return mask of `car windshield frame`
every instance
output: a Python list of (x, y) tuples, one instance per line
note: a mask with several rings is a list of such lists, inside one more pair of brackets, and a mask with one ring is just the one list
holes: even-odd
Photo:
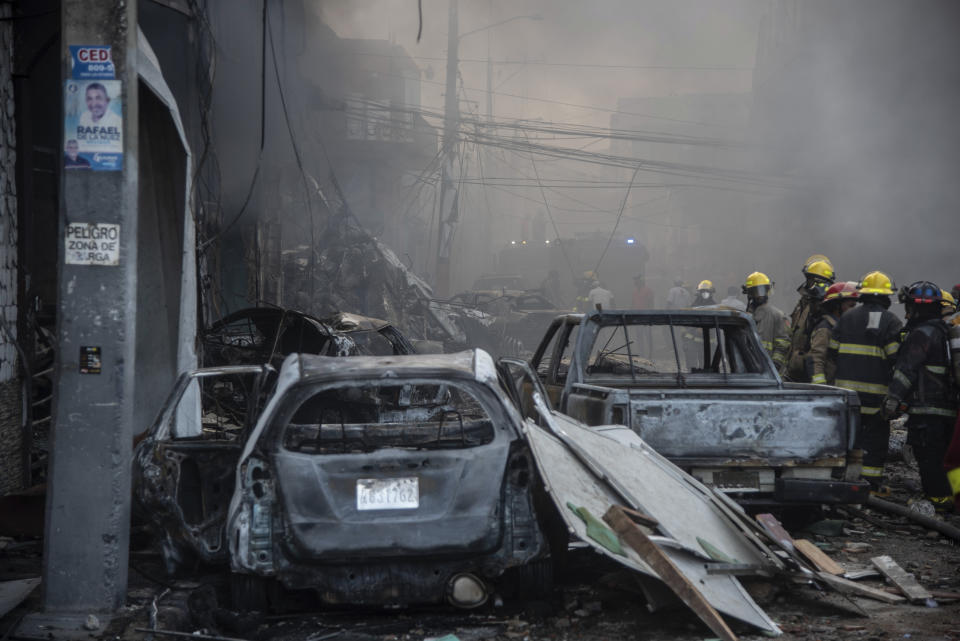
[[(663, 310), (591, 312), (582, 320), (575, 351), (576, 364), (571, 368), (572, 382), (614, 387), (647, 387), (778, 386), (782, 383), (769, 356), (755, 338), (756, 330), (751, 317), (740, 312), (723, 310), (695, 311), (687, 310), (675, 312)], [(588, 371), (595, 355), (596, 344), (603, 328), (612, 326), (622, 329), (647, 327), (654, 331), (659, 327), (670, 333), (659, 338), (667, 341), (667, 351), (671, 353), (673, 367), (670, 371), (656, 372), (639, 372), (635, 365), (622, 375), (606, 372), (592, 373)], [(701, 327), (714, 331), (733, 330), (747, 338), (738, 345), (750, 360), (751, 369), (759, 370), (743, 372), (730, 371), (726, 342), (722, 340), (716, 349), (721, 353), (721, 366), (718, 371), (687, 371), (681, 364), (682, 341), (681, 330), (686, 327)], [(633, 341), (623, 336), (623, 351), (629, 363), (639, 356), (633, 353)]]

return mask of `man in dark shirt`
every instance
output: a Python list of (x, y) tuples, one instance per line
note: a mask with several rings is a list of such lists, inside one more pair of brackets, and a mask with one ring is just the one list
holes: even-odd
[(71, 139), (66, 141), (65, 149), (64, 168), (69, 169), (73, 169), (90, 168), (91, 166), (89, 161), (79, 155), (79, 145), (75, 139)]

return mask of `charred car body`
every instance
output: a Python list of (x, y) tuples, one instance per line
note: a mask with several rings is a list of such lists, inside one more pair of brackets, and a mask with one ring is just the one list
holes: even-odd
[[(285, 359), (273, 393), (252, 430), (234, 429), (229, 441), (212, 432), (183, 439), (168, 427), (185, 413), (183, 399), (197, 373), (184, 377), (147, 440), (137, 449), (137, 500), (165, 532), (165, 552), (176, 562), (187, 550), (210, 562), (230, 562), (236, 607), (260, 609), (276, 587), (314, 591), (323, 602), (380, 605), (447, 602), (460, 607), (480, 606), (497, 584), (543, 590), (550, 584), (551, 568), (547, 538), (534, 504), (537, 473), (522, 431), (522, 418), (502, 390), (495, 365), (484, 351), (472, 351), (449, 355), (336, 358), (294, 354)], [(198, 467), (213, 459), (225, 461), (216, 471), (191, 482), (185, 461), (192, 456)], [(215, 370), (199, 375), (214, 381)], [(197, 511), (196, 502), (209, 509)]]
[(284, 357), (291, 353), (308, 353), (335, 356), (353, 355), (359, 352), (354, 341), (336, 331), (319, 319), (298, 311), (276, 307), (256, 307), (238, 310), (224, 317), (205, 330), (202, 337), (203, 353), (203, 366), (210, 367), (232, 365), (269, 363), (278, 368)]
[(138, 517), (154, 525), (159, 532), (164, 561), (170, 574), (188, 568), (198, 561), (210, 564), (225, 564), (228, 559), (228, 550), (223, 535), (223, 525), (234, 486), (237, 460), (267, 394), (267, 381), (275, 379), (275, 372), (271, 366), (243, 365), (201, 369), (181, 375), (155, 421), (135, 449), (133, 470), (134, 510)]
[(862, 502), (868, 489), (859, 479), (860, 463), (853, 445), (859, 425), (859, 403), (856, 393), (829, 386), (783, 382), (759, 341), (752, 318), (740, 311), (707, 308), (697, 310), (609, 311), (567, 315), (556, 318), (530, 362), (540, 377), (555, 408), (591, 426), (618, 424), (629, 427), (655, 450), (706, 484), (734, 495), (742, 504)]

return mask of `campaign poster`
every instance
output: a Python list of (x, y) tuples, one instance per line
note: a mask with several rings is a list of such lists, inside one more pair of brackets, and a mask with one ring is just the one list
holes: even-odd
[(69, 45), (71, 56), (71, 77), (75, 79), (115, 79), (115, 67), (112, 60), (111, 45)]
[(123, 138), (121, 88), (121, 80), (68, 80), (65, 84), (65, 96), (64, 169), (69, 170), (120, 171), (123, 166)]

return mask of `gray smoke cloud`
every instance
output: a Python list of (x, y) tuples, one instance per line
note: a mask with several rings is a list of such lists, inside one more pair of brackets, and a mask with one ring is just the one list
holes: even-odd
[[(647, 244), (651, 255), (645, 270), (661, 300), (677, 276), (691, 284), (708, 277), (723, 291), (754, 270), (766, 271), (778, 284), (777, 305), (791, 308), (804, 259), (815, 252), (829, 255), (842, 279), (856, 279), (871, 269), (885, 269), (900, 285), (924, 277), (947, 288), (960, 278), (954, 255), (960, 230), (960, 128), (954, 124), (960, 109), (960, 51), (958, 5), (930, 0), (907, 4), (893, 0), (804, 1), (772, 0), (605, 0), (589, 3), (573, 0), (460, 0), (461, 34), (518, 16), (532, 16), (462, 37), (460, 109), (466, 120), (486, 116), (486, 58), (493, 58), (494, 115), (497, 119), (606, 128), (745, 143), (749, 150), (688, 145), (526, 134), (539, 144), (747, 173), (750, 179), (723, 179), (644, 170), (638, 174), (618, 229), (618, 237), (633, 235)], [(496, 254), (513, 240), (533, 235), (549, 206), (546, 237), (584, 235), (610, 236), (632, 172), (628, 169), (528, 154), (497, 144), (463, 148), (458, 257), (454, 265), (455, 290), (466, 288), (481, 272), (497, 270)], [(380, 40), (411, 56), (420, 77), (419, 104), (428, 111), (442, 112), (447, 41), (447, 1), (423, 0), (423, 38), (417, 44), (418, 14), (414, 0), (336, 0), (284, 4), (284, 18), (273, 18), (293, 120), (313, 177), (329, 192), (325, 158), (308, 143), (318, 127), (310, 109), (342, 99), (350, 78), (381, 73), (374, 82), (389, 83), (374, 55), (343, 55), (340, 40)], [(416, 229), (425, 241), (396, 247), (423, 274), (431, 270), (436, 177), (425, 159), (399, 170), (397, 181), (417, 197), (361, 179), (342, 140), (328, 139), (329, 153), (347, 196), (402, 230)], [(268, 141), (285, 167), (274, 191), (299, 189), (274, 94)], [(600, 256), (598, 248), (562, 273), (567, 281)], [(626, 267), (618, 296), (628, 299), (632, 268)], [(225, 143), (242, 158), (243, 138)], [(249, 126), (257, 111), (252, 105), (241, 118)], [(499, 129), (500, 140), (525, 134)], [(429, 168), (425, 187), (418, 174)], [(441, 120), (426, 118), (439, 131)]]

